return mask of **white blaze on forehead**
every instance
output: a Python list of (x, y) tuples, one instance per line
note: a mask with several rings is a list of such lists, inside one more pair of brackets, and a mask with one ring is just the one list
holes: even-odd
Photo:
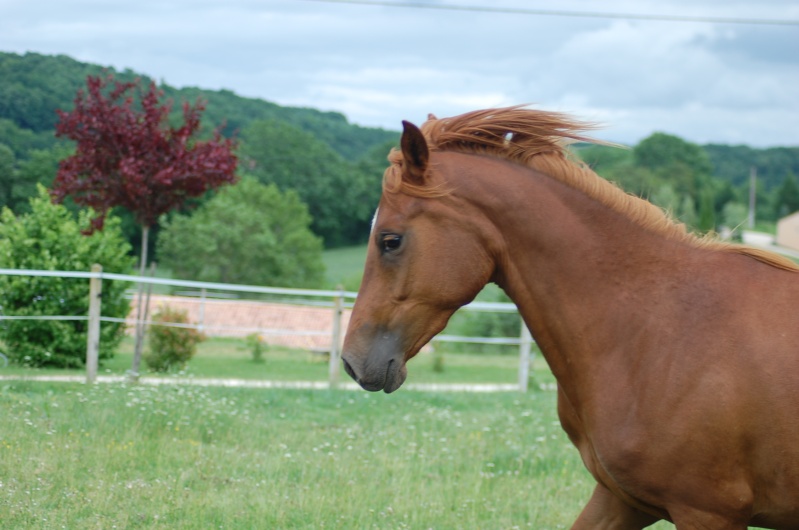
[(372, 220), (370, 234), (372, 234), (376, 225), (379, 211), (379, 208), (376, 210)]

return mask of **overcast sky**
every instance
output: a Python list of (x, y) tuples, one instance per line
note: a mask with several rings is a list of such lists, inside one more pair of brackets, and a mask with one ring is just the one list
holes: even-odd
[[(265, 99), (279, 104), (338, 111), (357, 124), (399, 130), (403, 118), (420, 124), (430, 112), (442, 117), (480, 108), (529, 103), (544, 109), (564, 111), (605, 125), (599, 137), (632, 145), (658, 130), (698, 143), (740, 143), (756, 146), (799, 145), (799, 25), (771, 25), (657, 21), (434, 9), (337, 3), (308, 0), (82, 0), (0, 0), (0, 52), (65, 54), (79, 60), (142, 73), (173, 86), (231, 90), (240, 95)], [(420, 0), (417, 4), (502, 8), (749, 19), (799, 20), (799, 3), (795, 0), (606, 0), (602, 1)]]

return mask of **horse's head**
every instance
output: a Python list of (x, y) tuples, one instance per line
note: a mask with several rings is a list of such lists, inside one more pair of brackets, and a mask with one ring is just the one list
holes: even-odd
[(459, 179), (456, 186), (449, 178), (460, 172), (447, 164), (443, 153), (431, 153), (424, 135), (416, 126), (404, 121), (400, 152), (387, 172), (383, 193), (372, 228), (362, 284), (352, 314), (342, 353), (345, 370), (366, 390), (392, 392), (401, 386), (407, 375), (406, 363), (436, 334), (444, 328), (451, 315), (460, 307), (471, 301), (494, 273), (494, 260), (487, 248), (487, 235), (476, 217), (481, 217), (460, 192), (469, 186)]

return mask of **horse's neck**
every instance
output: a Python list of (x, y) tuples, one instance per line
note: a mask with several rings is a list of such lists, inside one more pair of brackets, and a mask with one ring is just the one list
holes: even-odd
[(656, 300), (668, 286), (679, 282), (669, 275), (682, 275), (680, 267), (670, 266), (689, 248), (647, 232), (631, 220), (573, 189), (542, 175), (527, 179), (516, 182), (512, 193), (505, 195), (503, 212), (494, 212), (491, 217), (506, 225), (499, 230), (504, 236), (504, 255), (498, 258), (499, 268), (496, 279), (517, 305), (560, 383), (582, 385), (581, 378), (591, 377), (592, 367), (607, 360), (600, 357), (616, 347), (614, 339), (619, 330), (645, 324), (647, 301)]

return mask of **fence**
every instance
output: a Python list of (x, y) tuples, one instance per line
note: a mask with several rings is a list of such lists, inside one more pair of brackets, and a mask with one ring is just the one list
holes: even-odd
[[(54, 315), (27, 317), (0, 315), (0, 320), (23, 319), (54, 320), (83, 320), (88, 322), (86, 369), (86, 379), (89, 384), (97, 379), (100, 322), (125, 322), (130, 330), (140, 323), (147, 325), (172, 325), (138, 318), (133, 310), (126, 319), (102, 316), (102, 281), (107, 280), (184, 289), (181, 296), (154, 294), (149, 301), (152, 306), (167, 305), (186, 310), (193, 327), (210, 336), (243, 336), (256, 334), (267, 342), (329, 354), (328, 385), (335, 388), (340, 382), (340, 349), (356, 293), (343, 290), (318, 290), (279, 288), (144, 277), (102, 272), (101, 266), (95, 265), (91, 272), (0, 269), (0, 275), (55, 277), (85, 279), (90, 281), (90, 301), (87, 315)], [(526, 327), (522, 323), (520, 335), (513, 337), (472, 337), (441, 334), (433, 338), (436, 343), (500, 344), (518, 347), (519, 355), (518, 389), (523, 391), (527, 390), (532, 340)], [(460, 310), (507, 313), (518, 313), (514, 304), (474, 302)], [(249, 295), (251, 299), (243, 300), (238, 297)], [(133, 296), (134, 308), (137, 301)]]

